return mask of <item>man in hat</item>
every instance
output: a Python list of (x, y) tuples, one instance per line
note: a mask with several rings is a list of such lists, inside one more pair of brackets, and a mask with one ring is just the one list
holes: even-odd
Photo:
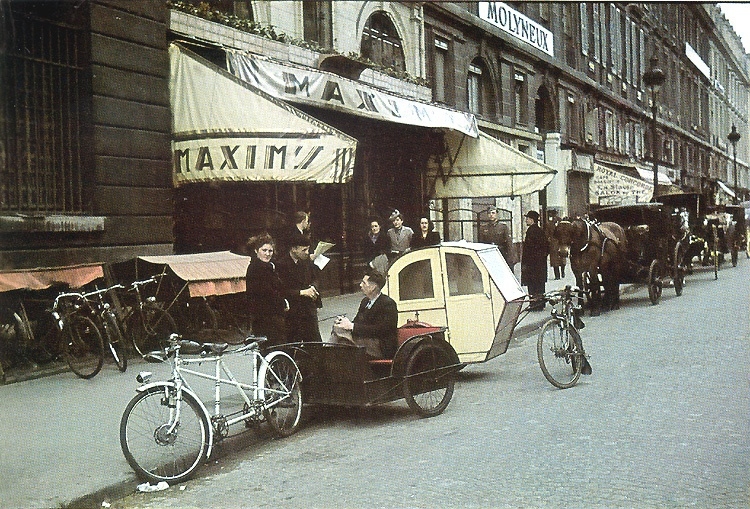
[(287, 342), (297, 342), (322, 341), (318, 324), (317, 311), (322, 305), (317, 283), (319, 270), (311, 261), (309, 252), (310, 246), (309, 237), (299, 233), (292, 236), (289, 242), (288, 252), (279, 259), (277, 265), (277, 271), (284, 287), (284, 296), (290, 305), (286, 317)]
[[(549, 248), (543, 231), (538, 224), (540, 215), (535, 211), (531, 210), (525, 215), (527, 228), (526, 235), (523, 245), (521, 265), (521, 284), (527, 286), (530, 297), (540, 297), (545, 291), (545, 285), (547, 278), (547, 257)], [(533, 311), (543, 310), (545, 306), (544, 300), (532, 305), (529, 309)]]
[(498, 210), (495, 206), (488, 209), (488, 221), (483, 224), (479, 232), (479, 238), (480, 242), (492, 244), (496, 245), (508, 265), (512, 270), (514, 263), (512, 252), (513, 246), (508, 225), (498, 219)]

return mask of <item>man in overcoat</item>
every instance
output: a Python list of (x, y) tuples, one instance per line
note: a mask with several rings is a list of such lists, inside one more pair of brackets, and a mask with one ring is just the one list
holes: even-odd
[(289, 309), (286, 315), (287, 342), (297, 342), (322, 341), (319, 330), (317, 315), (317, 309), (323, 306), (318, 289), (318, 278), (319, 270), (311, 260), (309, 251), (310, 245), (309, 237), (299, 233), (289, 239), (290, 246), (288, 253), (280, 258), (277, 263), (277, 271), (282, 282), (284, 295), (289, 304)]
[[(528, 227), (523, 245), (521, 265), (521, 284), (527, 286), (529, 295), (533, 298), (541, 296), (545, 291), (545, 284), (547, 280), (547, 257), (549, 249), (546, 237), (538, 223), (540, 215), (532, 210), (527, 212), (525, 221)], [(531, 311), (544, 310), (545, 302), (541, 301), (529, 307)]]

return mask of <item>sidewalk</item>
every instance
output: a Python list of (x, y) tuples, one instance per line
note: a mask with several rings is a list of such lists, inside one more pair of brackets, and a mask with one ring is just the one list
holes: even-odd
[[(0, 450), (0, 497), (2, 508), (44, 508), (65, 506), (84, 507), (102, 507), (102, 501), (111, 501), (133, 492), (138, 484), (135, 475), (124, 458), (119, 445), (119, 425), (123, 410), (135, 393), (137, 372), (146, 369), (155, 371), (153, 364), (147, 364), (139, 359), (130, 359), (128, 370), (122, 374), (110, 363), (106, 363), (101, 373), (90, 380), (81, 380), (68, 371), (0, 386), (0, 434), (3, 438)], [(353, 318), (362, 297), (358, 292), (324, 299), (324, 306), (319, 312), (321, 336), (326, 337), (330, 334), (334, 316), (345, 313)], [(513, 337), (531, 334), (549, 314), (539, 312), (529, 315)], [(560, 281), (549, 281), (546, 288), (551, 289), (574, 282), (571, 275)]]

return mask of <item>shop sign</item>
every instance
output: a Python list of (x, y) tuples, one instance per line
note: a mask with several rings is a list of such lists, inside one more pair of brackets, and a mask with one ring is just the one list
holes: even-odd
[(516, 38), (542, 51), (552, 57), (554, 56), (553, 34), (548, 30), (534, 21), (502, 2), (479, 2), (479, 17), (484, 20), (500, 28), (507, 33)]
[(590, 181), (589, 192), (589, 202), (601, 205), (622, 205), (648, 202), (653, 194), (653, 186), (639, 179), (599, 164), (595, 164), (593, 176)]

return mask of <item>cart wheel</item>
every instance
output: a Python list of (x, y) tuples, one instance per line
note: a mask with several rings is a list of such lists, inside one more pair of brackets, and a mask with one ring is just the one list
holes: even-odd
[(654, 305), (658, 304), (662, 293), (662, 286), (659, 275), (660, 273), (660, 265), (658, 260), (653, 260), (649, 268), (648, 290), (650, 302)]
[(675, 247), (674, 252), (673, 273), (673, 277), (675, 292), (677, 296), (682, 295), (684, 284), (685, 273), (684, 262), (684, 258), (682, 246), (680, 242), (678, 242)]
[(454, 391), (455, 379), (455, 372), (453, 368), (453, 361), (445, 350), (432, 343), (423, 343), (411, 354), (406, 366), (403, 389), (405, 398), (410, 408), (424, 418), (438, 415), (444, 411), (451, 399)]

